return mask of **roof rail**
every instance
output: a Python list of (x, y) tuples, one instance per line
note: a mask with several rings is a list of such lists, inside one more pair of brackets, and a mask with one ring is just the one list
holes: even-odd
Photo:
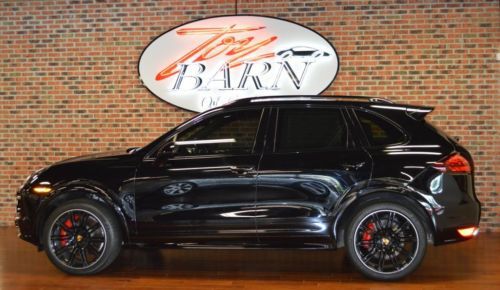
[(393, 104), (393, 102), (387, 99), (383, 98), (373, 97), (355, 96), (332, 96), (332, 98), (341, 99), (358, 99), (367, 100), (370, 102), (375, 102), (388, 103)]
[[(348, 99), (365, 100), (370, 102), (379, 103), (386, 103), (393, 104), (393, 102), (387, 99), (381, 98), (374, 98), (359, 96), (271, 96), (269, 97), (264, 97), (250, 98), (245, 100), (253, 103), (256, 102), (284, 101), (295, 101), (300, 100), (305, 101), (310, 100), (315, 101), (313, 100), (320, 101), (333, 101), (343, 99)], [(246, 99), (241, 99), (244, 100)]]
[(390, 100), (383, 98), (370, 98), (369, 101), (371, 102), (375, 102), (388, 103), (393, 104), (394, 102)]

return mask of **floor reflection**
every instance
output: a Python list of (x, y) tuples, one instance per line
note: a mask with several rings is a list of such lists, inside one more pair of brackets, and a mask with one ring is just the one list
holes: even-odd
[(101, 274), (93, 276), (69, 276), (57, 270), (48, 260), (44, 252), (37, 252), (36, 248), (18, 239), (14, 228), (0, 228), (0, 289), (36, 289), (67, 290), (69, 284), (71, 290), (90, 289), (96, 290), (117, 289), (152, 289), (185, 290), (254, 289), (258, 290), (271, 289), (334, 289), (338, 288), (353, 289), (367, 288), (378, 289), (466, 289), (470, 288), (483, 289), (497, 289), (500, 284), (500, 264), (496, 262), (500, 249), (500, 234), (481, 234), (478, 239), (463, 243), (439, 247), (430, 247), (422, 265), (418, 270), (406, 279), (392, 283), (375, 282), (364, 278), (347, 262), (345, 251), (305, 250), (224, 250), (127, 248), (123, 250), (120, 256), (112, 266)]

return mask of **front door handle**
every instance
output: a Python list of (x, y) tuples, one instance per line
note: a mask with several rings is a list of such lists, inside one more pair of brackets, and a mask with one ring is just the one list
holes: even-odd
[(364, 166), (366, 162), (358, 162), (360, 163), (350, 164), (342, 164), (342, 167), (344, 167), (344, 169), (350, 171), (348, 170), (353, 170), (355, 171), (359, 169)]
[(230, 168), (231, 172), (235, 173), (239, 175), (247, 175), (254, 172), (254, 167), (246, 167), (230, 166)]

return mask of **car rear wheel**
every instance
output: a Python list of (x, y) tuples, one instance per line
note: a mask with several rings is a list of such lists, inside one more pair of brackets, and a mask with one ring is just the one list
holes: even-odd
[(43, 237), (46, 253), (53, 264), (63, 271), (70, 274), (83, 275), (94, 274), (100, 272), (112, 263), (116, 258), (120, 252), (122, 241), (120, 226), (115, 216), (111, 210), (98, 202), (86, 199), (77, 199), (63, 204), (54, 210), (49, 216), (46, 222), (43, 232)]
[(366, 276), (378, 280), (394, 280), (401, 279), (415, 270), (423, 260), (426, 250), (426, 235), (424, 227), (417, 215), (402, 205), (391, 203), (379, 203), (366, 206), (354, 216), (347, 230), (346, 241), (346, 246), (350, 260), (359, 271)]

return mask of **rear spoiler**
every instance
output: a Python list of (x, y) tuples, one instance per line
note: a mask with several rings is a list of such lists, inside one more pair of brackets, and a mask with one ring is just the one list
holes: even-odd
[(427, 114), (428, 114), (434, 110), (434, 108), (433, 107), (415, 106), (416, 107), (411, 106), (407, 106), (406, 109), (406, 115), (407, 115), (413, 119), (416, 120), (423, 120)]
[(387, 109), (405, 111), (406, 115), (410, 117), (415, 120), (423, 120), (425, 116), (434, 110), (434, 108), (432, 107), (423, 106), (401, 105), (381, 105), (375, 104), (377, 105), (370, 105), (370, 107), (374, 108)]

